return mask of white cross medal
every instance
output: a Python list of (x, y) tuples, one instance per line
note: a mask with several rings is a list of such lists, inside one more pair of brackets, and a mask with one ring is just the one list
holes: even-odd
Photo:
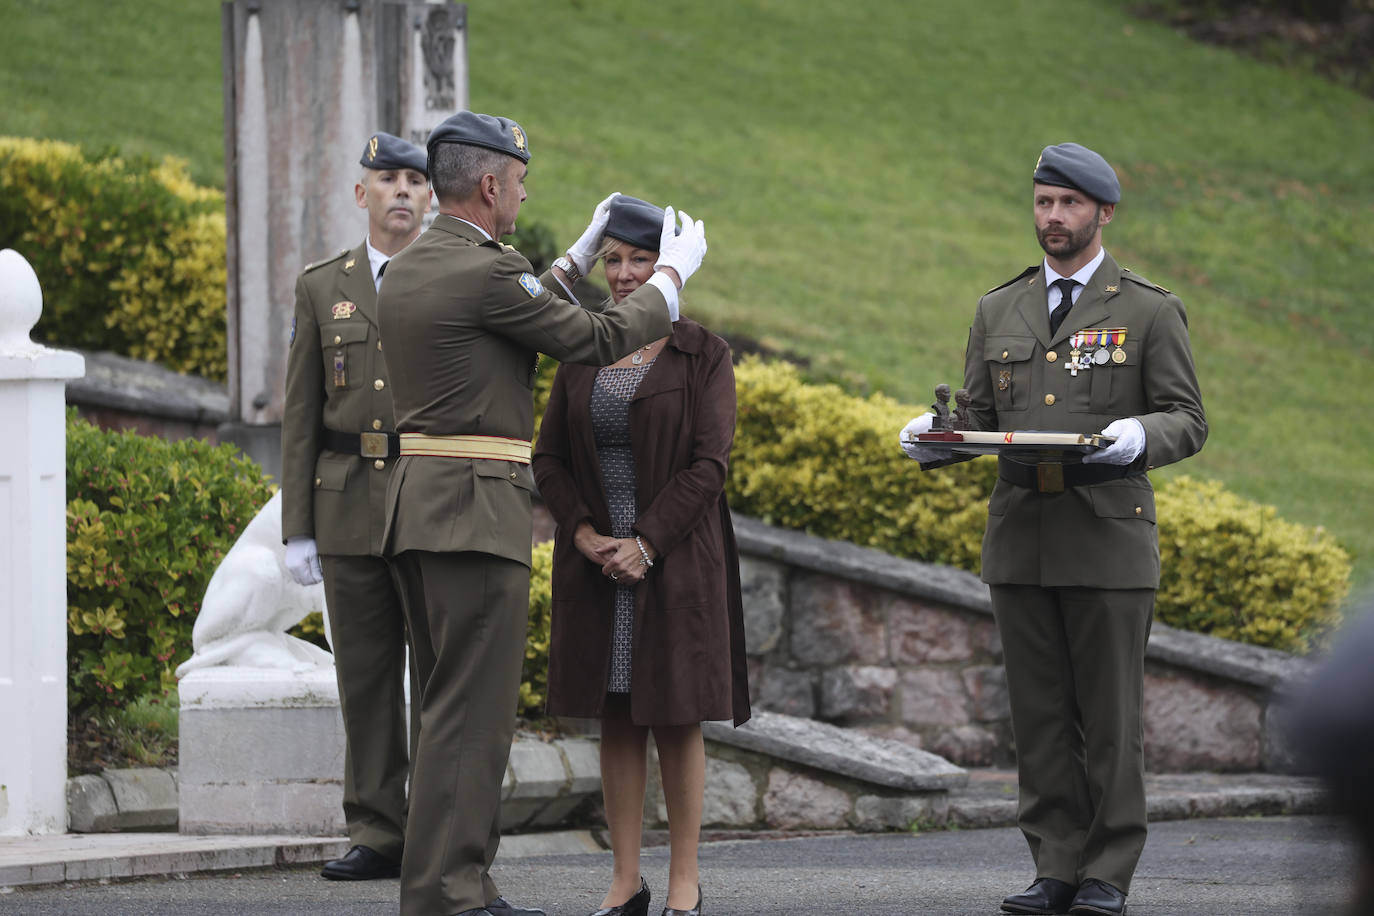
[(1070, 371), (1072, 377), (1076, 377), (1080, 369), (1085, 370), (1092, 368), (1092, 362), (1090, 358), (1086, 360), (1082, 358), (1084, 354), (1082, 349), (1087, 337), (1087, 329), (1073, 333), (1070, 339), (1071, 348), (1070, 357), (1064, 364), (1064, 368)]

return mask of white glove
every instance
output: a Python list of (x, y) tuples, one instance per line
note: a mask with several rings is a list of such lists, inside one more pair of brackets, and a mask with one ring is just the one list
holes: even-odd
[(307, 536), (294, 536), (287, 539), (285, 560), (288, 571), (297, 584), (307, 586), (322, 582), (322, 571), (315, 539)]
[(614, 192), (598, 204), (594, 212), (591, 222), (567, 253), (581, 274), (585, 277), (594, 265), (596, 254), (599, 249), (608, 220), (610, 204), (621, 192)]
[(707, 250), (703, 221), (699, 220), (693, 222), (686, 212), (677, 213), (681, 221), (681, 231), (677, 231), (674, 207), (668, 206), (665, 210), (665, 216), (660, 241), (659, 258), (655, 265), (655, 271), (667, 267), (673, 268), (684, 286), (691, 275), (698, 269)]
[(1083, 463), (1103, 463), (1117, 465), (1129, 465), (1144, 452), (1146, 441), (1145, 431), (1140, 421), (1132, 417), (1115, 420), (1102, 430), (1101, 435), (1116, 438), (1116, 442), (1104, 449), (1087, 454), (1083, 459)]
[(927, 432), (931, 429), (935, 414), (928, 412), (913, 419), (904, 427), (899, 435), (899, 443), (902, 449), (908, 457), (919, 462), (931, 462), (946, 457), (944, 453), (917, 444), (916, 438), (919, 434)]

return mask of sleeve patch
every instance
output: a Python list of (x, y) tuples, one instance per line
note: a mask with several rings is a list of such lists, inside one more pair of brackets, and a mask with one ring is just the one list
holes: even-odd
[(518, 281), (519, 285), (528, 293), (531, 298), (537, 297), (544, 292), (543, 288), (538, 279), (532, 274), (528, 272), (524, 272), (519, 275)]
[(290, 332), (289, 344), (293, 344), (296, 334), (297, 318), (293, 315)]

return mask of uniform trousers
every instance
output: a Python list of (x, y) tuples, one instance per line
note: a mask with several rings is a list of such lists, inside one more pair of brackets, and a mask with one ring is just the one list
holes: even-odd
[[(402, 857), (406, 824), (406, 787), (418, 725), (418, 700), (411, 708), (410, 729), (407, 725), (404, 685), (407, 648), (403, 610), (388, 563), (379, 557), (320, 555), (345, 737), (344, 809), (351, 844), (366, 846), (397, 863)], [(411, 665), (411, 695), (418, 694)]]
[(1089, 877), (1102, 880), (1127, 893), (1146, 838), (1143, 738), (1143, 684), (1145, 647), (1151, 627), (1154, 589), (1049, 588), (1036, 586), (990, 585), (991, 599), (1002, 641), (1017, 758), (1019, 785), (1018, 824), (1028, 843), (1040, 878), (1054, 878), (1076, 886)]
[(515, 725), (528, 619), (529, 568), (521, 563), (481, 552), (435, 552), (408, 550), (392, 558), (410, 629), (420, 683), (421, 725), (411, 793), (412, 800), (401, 876), (400, 905), (401, 916), (444, 916), (482, 907), (500, 895), (488, 872), (500, 841), (500, 796)]

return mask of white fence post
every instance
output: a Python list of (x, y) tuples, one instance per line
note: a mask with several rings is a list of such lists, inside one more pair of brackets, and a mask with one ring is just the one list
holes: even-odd
[(67, 605), (66, 599), (65, 380), (84, 375), (84, 360), (79, 354), (50, 349), (33, 343), (28, 335), (41, 314), (42, 294), (38, 279), (28, 262), (14, 250), (0, 250), (0, 434), (5, 440), (0, 452), (0, 835), (66, 833)]

